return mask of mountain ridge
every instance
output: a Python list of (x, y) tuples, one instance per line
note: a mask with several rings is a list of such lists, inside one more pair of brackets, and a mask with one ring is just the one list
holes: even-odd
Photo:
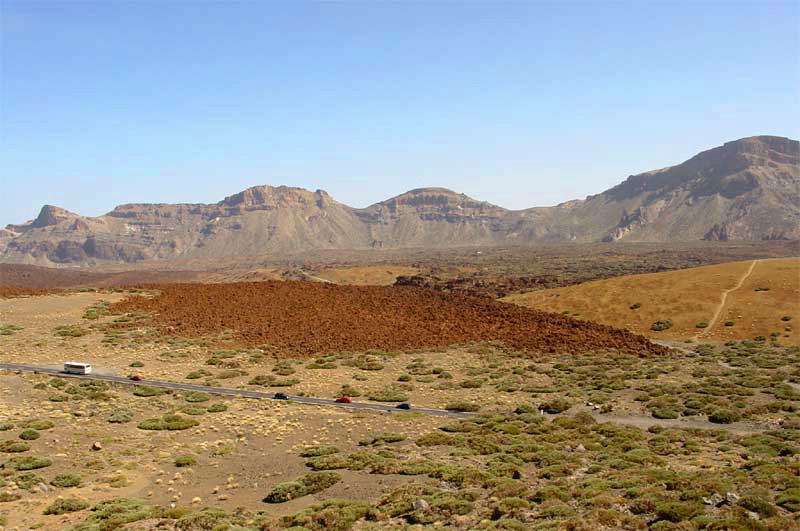
[(761, 136), (738, 139), (700, 153), (679, 164), (633, 175), (606, 191), (553, 206), (511, 210), (441, 187), (417, 188), (360, 209), (336, 201), (325, 191), (285, 186), (255, 185), (214, 203), (122, 204), (102, 216), (84, 217), (54, 205), (44, 205), (34, 220), (0, 229), (0, 262), (46, 265), (90, 265), (107, 262), (133, 262), (188, 257), (210, 259), (231, 256), (283, 255), (305, 250), (434, 247), (565, 242), (795, 239), (800, 238), (800, 142), (783, 137)]

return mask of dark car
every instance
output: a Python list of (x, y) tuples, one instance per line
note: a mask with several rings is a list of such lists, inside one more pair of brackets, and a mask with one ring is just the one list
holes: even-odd
[(283, 400), (288, 400), (289, 398), (287, 394), (282, 392), (278, 392), (274, 394), (274, 399)]
[(335, 399), (335, 402), (340, 403), (352, 403), (352, 399), (348, 396), (343, 396)]
[(408, 410), (412, 409), (411, 408), (411, 405), (407, 403), (401, 403), (396, 406), (397, 409)]
[(140, 375), (136, 374), (128, 376), (130, 377), (128, 378), (133, 381), (141, 381), (142, 379), (142, 377)]

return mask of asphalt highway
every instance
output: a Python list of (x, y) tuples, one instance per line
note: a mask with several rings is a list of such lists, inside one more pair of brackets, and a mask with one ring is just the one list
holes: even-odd
[[(61, 377), (104, 381), (128, 385), (144, 385), (182, 391), (199, 391), (211, 394), (232, 396), (257, 399), (281, 400), (274, 397), (275, 393), (207, 386), (194, 384), (144, 379), (136, 381), (123, 377), (95, 374), (82, 375), (65, 373), (58, 369), (21, 364), (0, 363), (0, 369), (33, 372)], [(409, 410), (402, 410), (390, 405), (363, 402), (339, 403), (334, 400), (303, 396), (287, 395), (289, 400), (302, 404), (322, 406), (329, 406), (347, 409), (364, 410), (371, 410), (400, 413), (416, 413), (434, 416), (457, 418), (468, 418), (472, 416), (468, 413), (426, 408), (419, 408), (413, 407)]]

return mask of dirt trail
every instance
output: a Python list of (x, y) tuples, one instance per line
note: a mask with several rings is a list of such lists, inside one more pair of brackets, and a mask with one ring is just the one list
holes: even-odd
[(723, 291), (720, 303), (716, 307), (713, 315), (706, 328), (696, 335), (695, 334), (694, 339), (698, 339), (710, 333), (718, 320), (721, 313), (726, 303), (728, 295), (732, 292), (741, 288), (745, 281), (751, 274), (757, 262), (762, 261), (757, 259), (752, 261), (746, 273), (742, 276), (734, 287)]

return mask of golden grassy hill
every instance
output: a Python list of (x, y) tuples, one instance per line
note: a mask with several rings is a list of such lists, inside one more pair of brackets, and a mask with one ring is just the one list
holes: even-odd
[[(574, 317), (625, 328), (652, 338), (667, 339), (685, 339), (695, 337), (701, 340), (725, 341), (731, 339), (741, 339), (781, 332), (781, 344), (800, 345), (800, 258), (788, 258), (738, 262), (661, 273), (625, 276), (566, 287), (509, 296), (504, 301), (551, 312), (568, 312)], [(673, 322), (673, 328), (659, 332), (649, 329), (655, 321), (667, 319)], [(696, 327), (702, 321), (710, 324), (706, 329)], [(725, 303), (721, 306), (723, 295), (727, 292)], [(642, 305), (637, 309), (630, 309), (636, 303)], [(789, 316), (792, 320), (782, 321), (783, 316)], [(733, 326), (725, 326), (732, 320)]]
[(379, 266), (367, 266), (335, 267), (323, 269), (316, 273), (316, 277), (338, 284), (347, 285), (390, 285), (394, 283), (398, 276), (405, 275), (415, 275), (420, 271), (416, 268), (397, 265), (381, 265)]

